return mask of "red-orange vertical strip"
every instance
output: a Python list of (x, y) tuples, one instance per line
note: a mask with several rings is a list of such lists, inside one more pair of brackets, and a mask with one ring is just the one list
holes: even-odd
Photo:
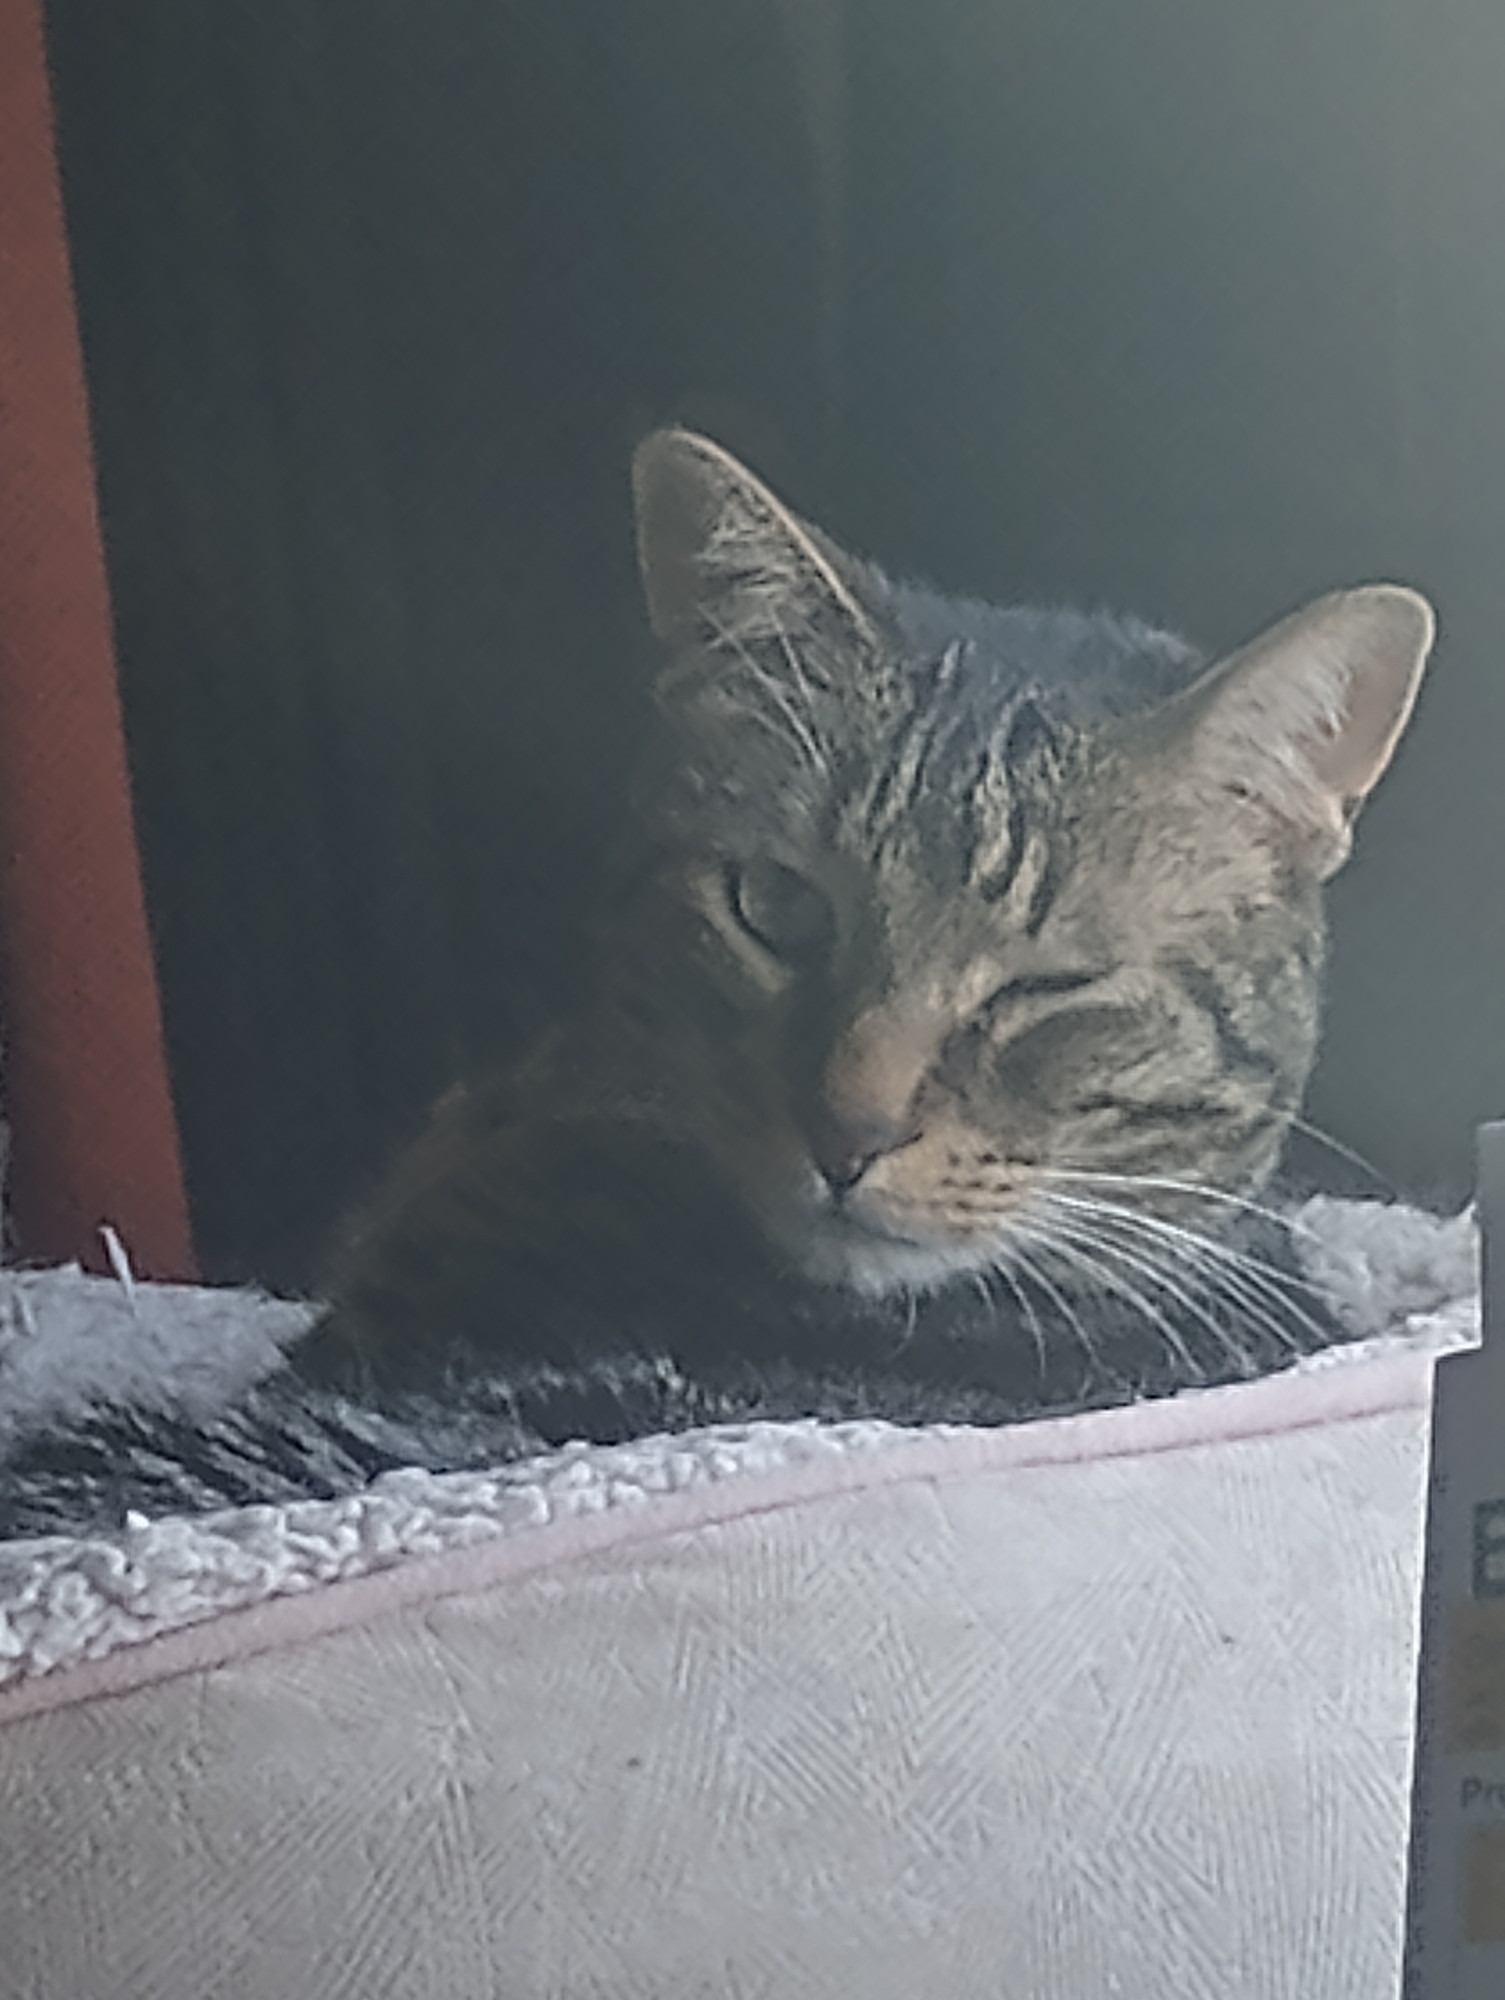
[(10, 1205), (18, 1248), (27, 1259), (80, 1261), (104, 1269), (100, 1225), (113, 1226), (142, 1276), (185, 1279), (194, 1265), (153, 958), (143, 902), (116, 677), (85, 391), (58, 179), (41, 18), (37, 0), (0, 0), (0, 1106), (12, 1130)]

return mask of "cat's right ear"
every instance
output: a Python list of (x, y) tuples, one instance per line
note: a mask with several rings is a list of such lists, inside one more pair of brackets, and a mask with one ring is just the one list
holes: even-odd
[(872, 642), (876, 632), (846, 559), (828, 541), (789, 510), (733, 456), (705, 436), (671, 428), (648, 435), (635, 454), (633, 474), (639, 560), (652, 630), (669, 647), (718, 642), (747, 645), (770, 639), (788, 641), (836, 626), (847, 644)]

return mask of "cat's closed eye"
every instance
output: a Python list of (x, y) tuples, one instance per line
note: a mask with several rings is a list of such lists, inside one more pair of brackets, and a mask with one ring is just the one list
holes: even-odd
[(1132, 1048), (1132, 1018), (1121, 1007), (1088, 1004), (1052, 1016), (1025, 1029), (995, 1052), (990, 1068), (993, 1088), (1016, 1100), (1050, 1099), (1110, 1076)]
[(1013, 1033), (1014, 1009), (1034, 999), (1075, 994), (1100, 983), (1098, 972), (1062, 972), (1018, 977), (997, 988), (978, 1011), (949, 1040), (937, 1072), (940, 1080), (955, 1087), (966, 1084), (985, 1065), (993, 1087), (1023, 1093), (1069, 1049), (1090, 1052), (1105, 1031), (1111, 1034), (1121, 1018), (1118, 1008), (1087, 1004), (1028, 1024)]
[(999, 986), (989, 995), (982, 1011), (987, 1016), (993, 1016), (1009, 1005), (1026, 999), (1075, 993), (1095, 984), (1104, 975), (1098, 970), (1072, 969), (1016, 977)]
[(760, 858), (727, 870), (727, 900), (738, 922), (754, 941), (782, 962), (795, 966), (811, 962), (828, 948), (834, 933), (834, 916), (824, 892), (797, 871), (769, 858)]

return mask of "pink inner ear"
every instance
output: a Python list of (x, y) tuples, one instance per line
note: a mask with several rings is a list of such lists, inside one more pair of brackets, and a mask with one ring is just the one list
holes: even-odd
[(1412, 708), (1434, 632), (1431, 609), (1417, 594), (1396, 586), (1375, 586), (1334, 594), (1281, 621), (1208, 675), (1193, 693), (1201, 713), (1196, 735), (1209, 772), (1231, 790), (1258, 797), (1296, 824), (1339, 834), (1386, 769)]
[(1366, 798), (1387, 768), (1410, 713), (1425, 657), (1368, 656), (1349, 674), (1344, 713), (1334, 734), (1320, 736), (1312, 751), (1313, 772), (1331, 793), (1346, 801), (1359, 802)]

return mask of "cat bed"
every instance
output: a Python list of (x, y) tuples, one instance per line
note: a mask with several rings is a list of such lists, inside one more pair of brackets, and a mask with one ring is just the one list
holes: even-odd
[[(8, 1990), (28, 2000), (403, 1996), (846, 1996), (1072, 2000), (1173, 1993), (1188, 2000), (1371, 2000), (1398, 1992), (1416, 1610), (1431, 1361), (1474, 1324), (1472, 1224), (1330, 1202), (1307, 1209), (1313, 1267), (1373, 1337), (1258, 1382), (1007, 1430), (766, 1424), (563, 1452), (486, 1474), (389, 1473), (364, 1495), (0, 1547), (0, 1817), (13, 1831), (0, 1884)], [(232, 1372), (260, 1373), (301, 1310), (239, 1297), (36, 1274), (10, 1280), (0, 1390), (48, 1401), (89, 1366), (117, 1377), (134, 1342), (171, 1370), (216, 1325)]]

